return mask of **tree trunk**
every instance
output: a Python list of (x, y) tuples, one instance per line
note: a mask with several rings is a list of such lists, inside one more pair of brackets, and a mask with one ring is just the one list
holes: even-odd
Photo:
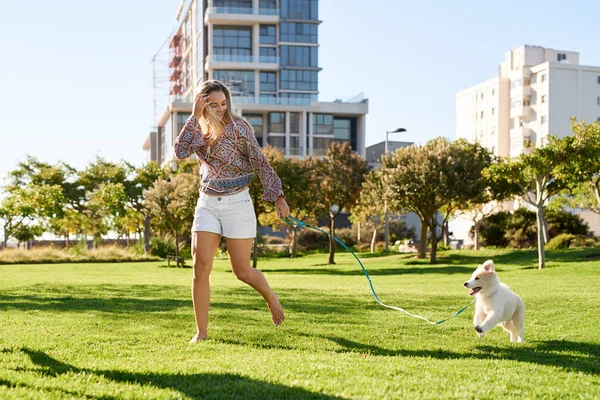
[(542, 205), (541, 212), (541, 218), (543, 230), (543, 234), (544, 244), (547, 244), (549, 240), (549, 236), (548, 225), (545, 215), (545, 211), (543, 206)]
[(360, 221), (357, 225), (357, 242), (360, 243), (361, 239), (361, 225)]
[(430, 260), (430, 264), (436, 264), (437, 260), (436, 261), (437, 249), (437, 244), (438, 240), (437, 233), (434, 226), (431, 230), (431, 245)]
[(252, 268), (257, 268), (257, 260), (258, 242), (256, 237), (253, 244)]
[(421, 229), (421, 233), (419, 245), (418, 258), (426, 258), (426, 254), (427, 234), (428, 228), (425, 222), (421, 221), (422, 224)]
[(543, 232), (544, 227), (543, 226), (543, 205), (538, 205), (536, 212), (537, 222), (538, 256), (538, 268), (542, 270), (545, 266), (545, 254)]
[(333, 238), (335, 229), (335, 216), (331, 214), (330, 213), (329, 220), (329, 257), (328, 264), (330, 265), (335, 264), (334, 258), (335, 250), (335, 242)]
[(144, 251), (146, 255), (150, 250), (150, 234), (151, 236), (150, 227), (150, 219), (148, 215), (144, 215)]
[(370, 250), (372, 254), (375, 250), (376, 236), (377, 232), (376, 230), (376, 226), (374, 226), (373, 235), (372, 237), (370, 249)]
[(474, 250), (477, 251), (479, 250), (479, 235), (480, 221), (476, 221), (473, 228), (474, 230)]
[(127, 238), (126, 240), (128, 250), (130, 247), (131, 242), (130, 237), (130, 233), (127, 233)]
[(449, 241), (450, 243), (449, 236), (449, 223), (447, 220), (443, 225), (442, 238), (443, 236), (443, 242), (445, 246), (449, 246)]
[(66, 249), (69, 249), (70, 247), (70, 236), (68, 232), (65, 236), (65, 241)]
[(297, 255), (297, 244), (298, 230), (298, 226), (294, 225), (292, 229), (292, 243), (291, 254), (291, 258), (295, 258)]
[(179, 238), (176, 231), (175, 233), (174, 231), (175, 243), (175, 256), (178, 257), (179, 255)]

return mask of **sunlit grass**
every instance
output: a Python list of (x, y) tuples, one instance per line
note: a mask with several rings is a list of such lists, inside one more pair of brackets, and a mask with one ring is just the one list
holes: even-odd
[(217, 260), (211, 277), (212, 289), (210, 340), (196, 345), (186, 344), (195, 331), (190, 293), (191, 269), (162, 268), (163, 262), (104, 264), (0, 265), (0, 398), (111, 398), (142, 399), (188, 398), (257, 398), (596, 398), (600, 392), (600, 249), (548, 252), (548, 268), (539, 272), (534, 251), (443, 252), (438, 265), (431, 265), (404, 255), (361, 256), (381, 300), (435, 320), (445, 318), (471, 301), (462, 285), (478, 262), (493, 257), (502, 280), (523, 298), (527, 307), (525, 345), (511, 344), (502, 328), (495, 328), (481, 341), (472, 329), (472, 309), (437, 327), (377, 305), (359, 266), (349, 254), (336, 254), (337, 265), (327, 265), (327, 255), (311, 255), (292, 260), (283, 258), (261, 259), (259, 265), (284, 304), (287, 318), (283, 327), (273, 327), (265, 304), (254, 291), (235, 279), (224, 259)]

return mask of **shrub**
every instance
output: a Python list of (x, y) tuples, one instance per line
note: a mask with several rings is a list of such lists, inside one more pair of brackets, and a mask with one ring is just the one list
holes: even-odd
[(571, 244), (575, 239), (575, 235), (567, 233), (563, 233), (558, 235), (550, 240), (546, 245), (545, 248), (548, 250), (564, 249), (569, 248)]

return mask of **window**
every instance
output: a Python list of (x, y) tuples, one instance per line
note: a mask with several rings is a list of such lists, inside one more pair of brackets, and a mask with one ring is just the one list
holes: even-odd
[(542, 74), (540, 78), (542, 83), (545, 82), (546, 78), (546, 75), (544, 74)]
[(491, 94), (493, 97), (495, 94), (495, 89), (492, 89)]
[(276, 44), (276, 26), (274, 25), (265, 25), (261, 24), (260, 27), (260, 44)]
[(566, 60), (566, 54), (562, 53), (558, 53), (557, 56), (557, 61), (559, 62), (563, 60)]
[(274, 72), (262, 72), (261, 70), (260, 75), (260, 92), (274, 92), (277, 90), (276, 87), (276, 73)]
[(254, 71), (240, 70), (214, 70), (214, 79), (222, 81), (229, 89), (232, 96), (254, 96), (255, 90)]
[(542, 104), (546, 103), (547, 96), (546, 95), (542, 95), (541, 98), (541, 102)]
[(597, 99), (597, 105), (600, 105), (600, 96), (598, 96)]
[(283, 92), (279, 94), (281, 98), (298, 99), (304, 99), (312, 101), (318, 101), (318, 94), (304, 93)]
[(598, 117), (597, 120), (597, 122), (600, 122), (600, 117)]
[(290, 155), (299, 155), (301, 154), (300, 143), (300, 137), (295, 135), (291, 135), (293, 136), (290, 136)]
[(351, 123), (350, 119), (337, 119), (337, 117), (334, 121), (334, 137), (336, 141), (350, 141), (351, 137)]
[(251, 31), (251, 27), (241, 27), (225, 26), (215, 25), (213, 32), (213, 52), (217, 55), (231, 55), (250, 56), (252, 51)]
[(252, 0), (214, 0), (213, 6), (216, 7), (239, 8), (252, 8)]
[(260, 0), (260, 1), (259, 5), (260, 9), (269, 9), (274, 10), (277, 8), (276, 4), (276, 0)]
[(597, 83), (600, 84), (600, 76), (598, 76), (597, 79)]
[(285, 133), (285, 113), (281, 112), (273, 112), (269, 114), (269, 133)]
[(178, 112), (177, 115), (177, 127), (176, 134), (179, 134), (182, 130), (185, 125), (187, 120), (191, 114), (192, 113)]
[(545, 124), (546, 122), (546, 116), (541, 116), (541, 124)]
[(315, 137), (314, 139), (313, 137), (313, 154), (316, 155), (325, 155), (327, 151), (327, 150), (333, 141), (333, 138), (319, 138)]
[(483, 119), (484, 115), (484, 111), (481, 111), (480, 114), (480, 118)]
[(495, 114), (495, 108), (492, 108), (491, 111), (491, 115), (494, 116)]
[(300, 133), (299, 118), (299, 113), (295, 112), (291, 112), (289, 115), (290, 119), (290, 133)]
[(261, 147), (263, 146), (263, 116), (259, 114), (256, 115), (250, 114), (244, 116), (249, 123), (252, 127), (254, 131), (255, 136), (258, 142)]
[(282, 22), (280, 26), (280, 42), (285, 42), (318, 43), (318, 25), (313, 23)]
[(492, 128), (490, 134), (492, 137), (495, 135), (495, 128)]
[(281, 66), (318, 67), (318, 47), (298, 46), (290, 46), (284, 45), (280, 47)]
[(484, 93), (481, 93), (480, 95), (480, 99), (483, 100), (484, 96)]
[(318, 21), (318, 0), (280, 0), (280, 13), (282, 19), (311, 20)]
[(334, 132), (333, 119), (333, 115), (329, 114), (316, 114), (316, 112), (313, 116), (313, 134), (333, 134)]
[(276, 57), (276, 48), (274, 47), (260, 47), (260, 56), (263, 57)]
[(292, 70), (281, 70), (280, 75), (280, 89), (287, 90), (295, 90), (318, 91), (318, 71)]
[(268, 138), (268, 144), (277, 148), (285, 150), (285, 136), (277, 136), (269, 135)]

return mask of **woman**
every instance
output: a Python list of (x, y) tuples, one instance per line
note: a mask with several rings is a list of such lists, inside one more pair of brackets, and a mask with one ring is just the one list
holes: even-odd
[(288, 217), (289, 209), (283, 194), (280, 180), (264, 156), (249, 124), (231, 110), (231, 94), (224, 84), (213, 79), (203, 82), (194, 101), (193, 112), (173, 145), (175, 158), (184, 159), (195, 153), (201, 165), (201, 182), (200, 195), (195, 212), (192, 231), (192, 251), (194, 266), (192, 293), (197, 332), (189, 343), (194, 343), (207, 338), (208, 318), (210, 295), (209, 277), (215, 255), (222, 235), (226, 238), (227, 248), (232, 269), (237, 278), (251, 286), (260, 293), (267, 303), (275, 326), (284, 322), (284, 312), (276, 294), (272, 292), (262, 272), (250, 267), (250, 255), (256, 233), (256, 218), (248, 188), (255, 171), (259, 176), (264, 189), (263, 200), (274, 202), (279, 216)]

